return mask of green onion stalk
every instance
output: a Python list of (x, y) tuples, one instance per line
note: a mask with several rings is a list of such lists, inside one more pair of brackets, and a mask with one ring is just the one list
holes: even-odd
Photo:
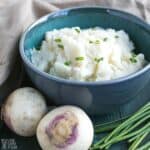
[[(111, 133), (107, 135), (103, 138), (94, 144), (92, 145), (90, 149), (93, 150), (100, 149), (98, 150), (105, 149), (109, 149), (113, 144), (126, 140), (131, 144), (129, 148), (129, 150), (137, 150), (138, 148), (144, 140), (150, 133), (150, 102), (149, 102), (138, 111), (130, 117), (123, 122), (119, 122), (115, 124), (116, 123), (110, 125), (110, 127), (109, 128), (108, 123), (106, 127), (99, 125), (98, 124), (95, 128), (95, 132), (96, 134), (100, 133), (104, 131), (110, 130), (114, 128), (114, 129)], [(142, 150), (144, 146), (150, 148), (150, 144), (148, 143), (139, 148), (141, 150)]]

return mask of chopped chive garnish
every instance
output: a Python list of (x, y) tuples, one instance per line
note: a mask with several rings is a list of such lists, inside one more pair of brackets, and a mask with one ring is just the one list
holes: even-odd
[(62, 49), (64, 49), (64, 46), (62, 44), (58, 44), (58, 47)]
[(137, 62), (136, 58), (132, 57), (131, 56), (130, 60), (132, 63), (136, 63)]
[(89, 42), (90, 44), (94, 42), (90, 40)]
[(89, 43), (92, 44), (92, 43), (96, 44), (100, 44), (100, 41), (98, 40), (95, 41), (89, 40)]
[(99, 58), (94, 58), (94, 61), (98, 63), (104, 59), (103, 57)]
[(75, 31), (78, 33), (80, 33), (80, 29), (76, 28), (75, 27)]
[(107, 41), (108, 39), (106, 36), (103, 40), (103, 41)]
[(97, 40), (96, 39), (95, 44), (100, 44), (100, 42), (101, 41)]
[(133, 63), (136, 63), (137, 61), (136, 57), (137, 55), (133, 53), (131, 59), (130, 57), (130, 61)]
[(115, 38), (119, 38), (119, 36), (117, 35), (115, 35)]
[(71, 61), (67, 61), (63, 64), (67, 66), (71, 65)]
[(84, 60), (84, 57), (80, 56), (82, 57), (76, 57), (75, 60), (80, 61)]
[(60, 38), (56, 38), (55, 41), (56, 42), (60, 43), (61, 41), (61, 39)]

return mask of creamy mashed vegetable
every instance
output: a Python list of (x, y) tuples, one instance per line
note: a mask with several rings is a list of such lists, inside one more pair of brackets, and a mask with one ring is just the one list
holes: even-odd
[(92, 81), (109, 80), (117, 78), (128, 75), (137, 71), (143, 67), (145, 63), (144, 54), (138, 54), (136, 55), (133, 51), (135, 47), (132, 41), (131, 42), (128, 35), (124, 30), (117, 31), (113, 29), (103, 29), (98, 27), (94, 28), (82, 29), (82, 30), (78, 27), (71, 28), (63, 28), (63, 29), (46, 32), (45, 39), (42, 43), (40, 49), (32, 49), (32, 56), (31, 60), (34, 65), (42, 71), (46, 72), (52, 75), (72, 80), (87, 81)]

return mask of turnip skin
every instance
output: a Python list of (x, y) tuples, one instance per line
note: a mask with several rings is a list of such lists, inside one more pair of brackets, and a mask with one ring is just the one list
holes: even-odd
[(8, 127), (17, 134), (21, 136), (26, 136), (24, 137), (32, 136), (36, 133), (36, 129), (39, 122), (46, 112), (47, 110), (45, 99), (38, 91), (30, 87), (25, 87), (16, 90), (10, 94), (5, 103), (2, 110), (2, 114), (5, 122)]
[[(58, 107), (55, 109), (54, 109), (51, 111), (45, 116), (43, 118), (40, 122), (37, 128), (37, 133), (36, 133), (38, 141), (40, 145), (43, 150), (88, 150), (88, 149), (92, 143), (94, 134), (93, 126), (91, 121), (84, 111), (77, 107), (67, 105), (69, 106), (64, 106)], [(74, 116), (75, 114), (75, 120), (74, 122), (77, 126), (76, 133), (75, 133), (77, 137), (75, 137), (71, 143), (68, 143), (60, 146), (56, 145), (57, 142), (53, 143), (53, 138), (47, 133), (47, 129), (50, 125), (53, 122), (59, 117), (63, 116), (66, 112), (72, 112), (69, 114), (73, 113)], [(62, 121), (61, 124), (64, 125), (64, 129), (65, 128), (62, 132), (67, 130), (68, 128), (67, 124), (63, 124)], [(62, 134), (58, 133), (58, 135), (63, 135), (63, 132)], [(69, 122), (71, 120), (70, 118)], [(61, 129), (63, 128), (58, 128)], [(65, 133), (64, 135), (66, 135)], [(64, 137), (65, 139), (65, 136)]]

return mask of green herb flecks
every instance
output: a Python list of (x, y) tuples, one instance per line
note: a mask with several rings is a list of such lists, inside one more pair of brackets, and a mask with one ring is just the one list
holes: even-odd
[(63, 63), (65, 64), (63, 65), (70, 66), (71, 65), (71, 61), (67, 61)]
[(64, 46), (62, 44), (58, 44), (58, 47), (62, 49), (64, 49)]
[(81, 57), (76, 57), (75, 60), (79, 61), (83, 61), (84, 59), (84, 57), (80, 56)]
[(103, 61), (104, 58), (102, 57), (100, 58), (94, 58), (94, 60), (96, 63), (100, 63), (98, 62)]
[(96, 41), (89, 40), (89, 43), (92, 44), (100, 44), (100, 40), (94, 40)]
[(130, 61), (133, 63), (137, 63), (137, 62), (136, 58), (132, 57), (131, 56)]
[(95, 44), (100, 44), (100, 42), (101, 41), (97, 40), (96, 39)]
[(57, 38), (56, 37), (55, 42), (59, 43), (62, 42), (61, 38)]
[(115, 35), (115, 38), (118, 39), (120, 37), (117, 35)]
[(106, 36), (103, 40), (103, 41), (107, 41), (108, 39)]
[(133, 53), (132, 56), (131, 58), (130, 56), (130, 61), (133, 63), (137, 63), (137, 58), (136, 60), (137, 55)]
[(80, 29), (76, 28), (75, 27), (75, 31), (78, 33), (80, 33)]
[(94, 42), (90, 40), (89, 39), (89, 43), (92, 44)]

